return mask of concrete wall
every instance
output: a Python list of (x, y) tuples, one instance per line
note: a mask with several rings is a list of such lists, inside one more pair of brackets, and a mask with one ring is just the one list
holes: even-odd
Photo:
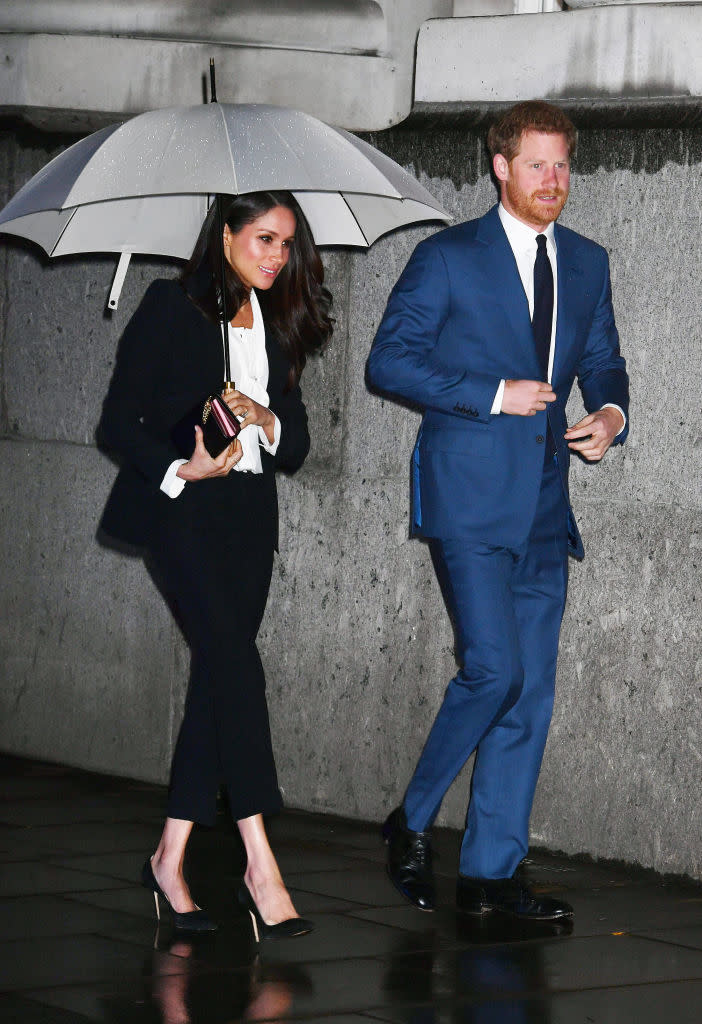
[[(533, 814), (533, 842), (702, 876), (702, 713), (699, 574), (702, 555), (702, 441), (700, 431), (701, 135), (700, 131), (584, 131), (565, 223), (605, 243), (611, 254), (616, 311), (633, 386), (632, 439), (598, 466), (574, 466), (573, 495), (589, 554), (584, 564), (573, 564), (560, 664), (557, 707)], [(11, 242), (0, 248), (0, 369), (2, 373), (0, 461), (0, 611), (0, 749), (151, 779), (165, 779), (187, 678), (187, 651), (140, 563), (98, 546), (93, 533), (115, 469), (94, 447), (93, 433), (119, 333), (149, 279), (165, 269), (145, 262), (130, 271), (119, 309), (110, 320), (102, 315), (114, 265), (113, 260), (43, 262), (38, 254)], [(363, 383), (363, 363), (391, 286), (426, 227), (397, 233), (364, 253), (335, 252), (326, 258), (338, 322), (333, 344), (324, 359), (309, 366), (303, 382), (313, 424), (313, 452), (297, 477), (281, 480), (281, 549), (261, 638), (281, 782), (290, 805), (379, 820), (399, 799), (454, 665), (452, 637), (424, 545), (407, 539), (408, 462), (418, 416), (369, 394)], [(395, 129), (373, 140), (402, 163), (411, 166), (458, 220), (481, 214), (494, 200), (479, 135), (435, 124)], [(0, 180), (8, 195), (47, 159), (61, 140), (7, 130), (0, 143)], [(459, 826), (466, 808), (466, 773), (448, 794), (440, 821)]]

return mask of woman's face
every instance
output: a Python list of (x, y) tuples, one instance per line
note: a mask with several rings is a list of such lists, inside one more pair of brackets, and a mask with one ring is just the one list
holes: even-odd
[(246, 288), (270, 289), (280, 271), (288, 261), (296, 227), (296, 219), (291, 210), (281, 206), (275, 206), (242, 228), (235, 235), (226, 225), (223, 233), (224, 249), (226, 258)]

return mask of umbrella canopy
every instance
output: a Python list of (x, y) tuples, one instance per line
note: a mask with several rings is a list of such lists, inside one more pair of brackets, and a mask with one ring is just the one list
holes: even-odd
[(34, 176), (0, 212), (0, 232), (18, 235), (36, 242), (51, 256), (88, 252), (139, 253), (189, 258), (212, 195), (276, 189), (292, 191), (308, 219), (317, 245), (368, 246), (384, 233), (412, 222), (450, 218), (440, 205), (416, 179), (388, 157), (346, 131), (331, 127), (300, 111), (265, 105), (210, 104), (150, 111), (121, 124), (102, 129), (70, 147)]

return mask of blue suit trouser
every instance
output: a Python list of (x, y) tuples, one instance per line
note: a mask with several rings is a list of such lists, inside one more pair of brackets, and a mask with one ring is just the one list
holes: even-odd
[(460, 874), (488, 878), (510, 878), (528, 849), (529, 818), (552, 712), (559, 634), (567, 590), (567, 505), (555, 459), (546, 459), (536, 515), (526, 542), (515, 548), (470, 543), (458, 538), (435, 540), (433, 550), (437, 571), (455, 625), (461, 668), (448, 687), (405, 796), (404, 805), (410, 830), (423, 831), (432, 825), (444, 795), (472, 752), (476, 752), (469, 804), (459, 866)]

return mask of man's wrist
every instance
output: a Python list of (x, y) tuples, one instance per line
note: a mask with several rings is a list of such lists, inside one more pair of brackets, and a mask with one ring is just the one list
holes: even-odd
[(614, 436), (616, 437), (623, 432), (627, 425), (627, 418), (622, 408), (614, 403), (606, 403), (601, 409), (600, 411), (611, 410), (615, 413), (618, 414), (613, 421), (613, 426), (619, 426)]

